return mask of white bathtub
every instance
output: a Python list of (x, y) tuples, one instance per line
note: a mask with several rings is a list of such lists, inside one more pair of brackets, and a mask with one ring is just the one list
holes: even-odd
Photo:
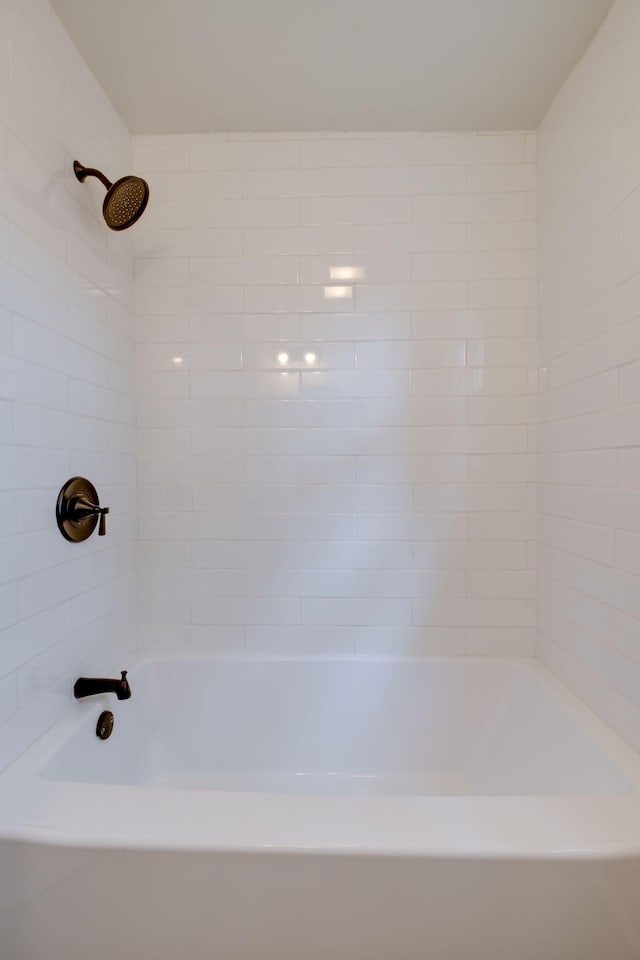
[[(640, 759), (540, 667), (529, 661), (401, 659), (177, 659), (166, 657), (136, 664), (129, 675), (134, 698), (121, 703), (107, 696), (74, 705), (73, 713), (0, 776), (0, 957), (4, 960), (289, 960), (627, 960), (640, 958)], [(95, 722), (102, 709), (113, 709), (117, 721), (110, 741), (95, 737)]]

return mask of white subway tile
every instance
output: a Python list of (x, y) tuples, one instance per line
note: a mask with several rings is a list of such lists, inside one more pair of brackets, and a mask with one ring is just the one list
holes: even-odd
[(291, 226), (300, 224), (300, 204), (297, 199), (281, 198), (224, 198), (220, 199), (192, 199), (189, 204), (189, 223), (191, 227), (200, 228), (245, 227), (249, 228), (265, 227)]
[[(486, 223), (492, 225), (503, 222), (513, 222), (525, 220), (526, 214), (526, 194), (518, 193), (501, 193), (470, 195), (463, 192), (457, 195), (453, 193), (421, 196), (415, 197), (412, 204), (413, 221), (417, 223), (430, 223), (447, 222), (468, 224), (468, 228), (471, 232), (476, 224)], [(503, 249), (511, 249), (514, 245), (506, 243)]]
[(138, 395), (143, 399), (151, 400), (153, 398), (164, 400), (188, 399), (189, 395), (190, 376), (187, 372), (175, 370), (164, 372), (141, 370), (137, 377), (137, 383)]
[(160, 200), (196, 201), (200, 200), (242, 198), (242, 176), (240, 172), (234, 171), (190, 171), (186, 176), (184, 170), (179, 171), (155, 173), (152, 178), (154, 197), (158, 196)]
[(635, 574), (636, 576), (640, 576), (640, 536), (626, 531), (618, 530), (615, 534), (615, 565), (622, 570)]
[(304, 598), (301, 602), (302, 623), (327, 625), (398, 626), (411, 624), (411, 601), (402, 599), (353, 597), (344, 599), (338, 598)]
[(233, 284), (296, 283), (298, 279), (298, 258), (278, 257), (192, 257), (189, 262), (189, 277), (192, 283), (217, 284)]
[(528, 366), (535, 366), (537, 355), (537, 342), (532, 338), (517, 337), (519, 338), (485, 339), (480, 340), (470, 339), (468, 345), (468, 362), (470, 366), (487, 367), (496, 367), (503, 366), (507, 367)]
[(518, 537), (518, 541), (480, 541), (476, 540), (441, 544), (428, 541), (419, 541), (414, 544), (414, 562), (417, 567), (428, 569), (483, 570), (509, 570), (526, 569), (526, 545)]
[(164, 343), (160, 341), (154, 343), (145, 342), (136, 346), (136, 366), (139, 371), (171, 371), (179, 374), (188, 371), (233, 370), (240, 370), (242, 363), (242, 349), (239, 343), (201, 342), (176, 342)]
[(285, 254), (298, 255), (312, 254), (349, 253), (354, 250), (354, 230), (351, 225), (276, 227), (244, 230), (244, 253), (251, 255), (270, 255)]
[(327, 515), (344, 512), (409, 512), (413, 505), (413, 496), (411, 484), (367, 484), (358, 486), (314, 485), (302, 490), (302, 508), (306, 511)]
[(363, 285), (356, 288), (356, 303), (359, 311), (413, 311), (465, 308), (468, 304), (468, 285), (464, 282), (437, 282), (388, 285), (379, 284)]
[[(537, 247), (537, 224), (535, 220), (508, 220), (496, 217), (494, 222), (493, 218), (487, 218), (488, 222), (469, 223), (467, 230), (467, 237), (469, 250), (531, 250)], [(522, 195), (515, 194), (510, 196), (520, 197)], [(496, 195), (492, 196), (493, 201)]]
[(414, 161), (411, 141), (403, 138), (390, 136), (386, 139), (383, 134), (379, 139), (360, 138), (355, 135), (345, 139), (317, 140), (300, 143), (300, 160), (302, 167), (335, 167), (409, 165)]
[(244, 344), (242, 350), (242, 365), (244, 370), (263, 369), (273, 370), (348, 369), (353, 369), (355, 365), (355, 354), (353, 345), (345, 343), (332, 343), (326, 342), (307, 344), (297, 339), (292, 342), (285, 340), (264, 343), (258, 342)]
[(484, 628), (468, 627), (465, 631), (464, 654), (474, 656), (504, 656), (533, 657), (535, 652), (535, 630), (531, 628)]
[(320, 196), (324, 197), (349, 195), (353, 193), (353, 177), (350, 169), (327, 168), (329, 169), (286, 169), (252, 170), (243, 173), (244, 197), (307, 197)]
[(472, 193), (500, 193), (508, 191), (533, 191), (536, 187), (536, 166), (533, 162), (516, 164), (474, 165), (468, 167), (468, 190)]
[(537, 281), (533, 278), (522, 278), (520, 279), (506, 279), (473, 281), (469, 285), (469, 307), (488, 308), (535, 307), (537, 300)]
[(63, 336), (48, 330), (25, 318), (14, 314), (12, 321), (12, 349), (16, 356), (43, 367), (55, 370), (71, 376), (81, 370), (85, 378), (99, 384), (107, 385), (109, 373), (108, 361), (105, 357), (79, 344), (73, 343)]
[(379, 341), (358, 344), (356, 348), (356, 361), (359, 369), (380, 370), (397, 368), (412, 369), (417, 368), (464, 367), (466, 360), (466, 346), (465, 341), (451, 340), (433, 340), (418, 342)]
[(412, 279), (419, 282), (432, 282), (440, 280), (473, 280), (521, 278), (529, 275), (525, 251), (448, 252), (414, 254), (411, 259), (412, 269)]
[(178, 142), (162, 143), (145, 142), (144, 138), (138, 137), (135, 147), (135, 161), (137, 166), (150, 172), (161, 171), (184, 171), (188, 166), (189, 157), (187, 144)]
[(414, 448), (416, 452), (429, 453), (512, 453), (525, 452), (528, 448), (528, 435), (526, 426), (479, 425), (481, 426), (456, 426), (452, 427), (428, 426), (414, 428)]
[(428, 546), (427, 553), (432, 562), (418, 563), (418, 567), (441, 569), (449, 569), (446, 563), (441, 564), (439, 560), (441, 551), (446, 557), (448, 549), (439, 542), (467, 539), (468, 531), (468, 521), (465, 514), (457, 513), (408, 513), (402, 514), (382, 513), (358, 514), (358, 537), (363, 541), (411, 540), (416, 541), (416, 546)]
[(421, 625), (471, 627), (529, 627), (533, 625), (533, 601), (518, 599), (461, 598), (456, 600), (439, 599), (435, 601), (413, 600), (413, 623)]
[(312, 655), (343, 655), (352, 653), (354, 648), (353, 627), (314, 627), (306, 624), (298, 626), (248, 626), (245, 630), (245, 648), (247, 653), (254, 654), (274, 653), (279, 654), (293, 654), (297, 656)]
[(529, 482), (534, 483), (537, 479), (537, 458), (531, 454), (514, 454), (510, 455), (492, 454), (469, 455), (469, 479), (473, 482), (491, 483), (510, 482)]
[[(145, 212), (145, 218), (136, 227), (138, 231), (133, 239), (135, 256), (146, 258), (157, 255), (186, 257), (195, 256), (223, 256), (240, 255), (243, 251), (243, 231), (239, 228), (197, 228), (189, 227), (188, 218), (188, 204), (158, 204), (162, 207), (177, 208), (179, 223), (158, 223), (154, 230), (151, 224), (146, 228), (149, 207)], [(155, 210), (155, 203), (150, 207)]]
[(432, 512), (445, 511), (457, 511), (466, 512), (499, 510), (510, 511), (523, 509), (526, 505), (526, 490), (521, 483), (503, 483), (481, 484), (466, 483), (445, 485), (433, 484), (424, 485), (418, 484), (414, 486), (414, 501), (416, 510)]
[(528, 424), (535, 423), (537, 412), (537, 398), (534, 394), (530, 396), (492, 397), (470, 397), (468, 407), (470, 424)]
[(285, 403), (274, 401), (246, 400), (245, 405), (245, 421), (248, 426), (287, 427), (299, 426), (314, 427), (342, 427), (354, 425), (354, 403), (349, 400), (305, 401), (292, 401)]
[(350, 286), (338, 288), (342, 294), (340, 298), (327, 297), (325, 287), (317, 285), (282, 285), (258, 285), (245, 288), (244, 297), (244, 308), (247, 313), (308, 312), (338, 312), (353, 306), (354, 298), (354, 288)]
[(462, 397), (434, 397), (427, 403), (420, 399), (372, 400), (362, 400), (357, 403), (357, 421), (362, 426), (412, 426), (458, 424), (467, 424), (467, 401)]
[(370, 484), (378, 484), (420, 482), (424, 483), (429, 482), (437, 483), (446, 482), (465, 482), (468, 476), (467, 456), (463, 455), (428, 455), (394, 456), (359, 456), (357, 460), (357, 477), (360, 482)]
[(354, 170), (354, 185), (355, 193), (365, 197), (388, 196), (418, 196), (427, 194), (449, 194), (464, 193), (466, 189), (466, 167), (445, 164), (435, 166), (415, 167), (365, 167)]
[(536, 584), (535, 573), (531, 571), (472, 571), (467, 574), (467, 587), (469, 597), (518, 598), (524, 598), (535, 599), (535, 590)]
[(359, 370), (357, 371), (305, 372), (301, 374), (301, 388), (302, 396), (309, 399), (320, 398), (401, 397), (410, 395), (410, 375), (407, 371), (399, 370), (371, 371)]
[(400, 283), (409, 282), (411, 278), (410, 257), (406, 254), (394, 254), (390, 253), (380, 254), (361, 254), (354, 256), (310, 256), (300, 258), (300, 283), (318, 283), (327, 284), (357, 280), (361, 282), (388, 283)]
[(326, 340), (335, 341), (408, 339), (411, 335), (411, 321), (408, 313), (387, 313), (364, 314), (340, 313), (333, 315), (305, 315), (300, 318), (300, 335), (303, 341)]
[(339, 571), (367, 569), (379, 569), (385, 571), (400, 569), (408, 569), (412, 567), (412, 545), (410, 541), (381, 541), (377, 543), (375, 551), (364, 549), (361, 541), (306, 541), (300, 545), (299, 564), (301, 569), (317, 571), (326, 569)]
[(499, 540), (532, 541), (537, 538), (536, 521), (536, 516), (533, 511), (527, 512), (509, 509), (506, 503), (497, 513), (495, 507), (493, 512), (475, 513), (469, 517), (469, 534), (471, 539), (481, 541)]
[(7, 583), (0, 587), (0, 630), (10, 626), (18, 620), (18, 600), (17, 587), (16, 583)]
[(525, 134), (519, 132), (493, 133), (478, 133), (428, 134), (423, 138), (412, 143), (413, 155), (422, 162), (452, 164), (461, 163), (474, 164), (495, 163), (506, 164), (515, 163), (524, 159)]
[(343, 456), (274, 458), (263, 457), (255, 458), (245, 457), (246, 475), (248, 482), (253, 483), (263, 482), (292, 484), (335, 483), (348, 483), (355, 480), (355, 457)]
[(189, 144), (190, 166), (192, 170), (211, 170), (222, 169), (231, 170), (274, 169), (295, 167), (299, 164), (300, 145), (295, 142), (259, 142), (227, 142), (219, 140), (214, 142), (193, 142)]
[(230, 624), (247, 625), (292, 624), (300, 622), (300, 601), (295, 598), (245, 597), (220, 597), (216, 598), (194, 598), (191, 602), (191, 615), (193, 624)]
[(413, 253), (439, 251), (451, 251), (464, 250), (466, 246), (466, 225), (460, 223), (392, 224), (355, 226), (352, 240), (353, 246), (349, 248), (356, 252), (373, 253), (391, 252), (396, 253)]
[(136, 258), (134, 274), (136, 283), (142, 286), (172, 286), (186, 283), (189, 277), (189, 262), (187, 258), (169, 257), (156, 257), (152, 258)]
[(300, 223), (305, 224), (321, 225), (332, 224), (387, 224), (409, 223), (411, 219), (411, 204), (409, 198), (390, 195), (385, 196), (330, 198), (302, 198), (300, 206)]
[[(297, 314), (259, 314), (245, 315), (242, 319), (242, 336), (245, 343), (252, 341), (287, 340), (298, 340), (300, 336), (300, 321)], [(207, 327), (211, 326), (211, 320), (216, 318), (209, 318), (205, 321)], [(192, 319), (192, 333), (195, 333), (194, 321)], [(237, 330), (237, 318), (235, 318), (235, 327)], [(213, 339), (217, 339), (214, 335)]]
[(356, 653), (368, 655), (397, 655), (400, 650), (403, 655), (463, 655), (465, 643), (464, 629), (448, 628), (430, 628), (426, 630), (422, 627), (392, 627), (380, 628), (367, 626), (363, 627), (350, 628)]
[(299, 394), (300, 390), (298, 373), (288, 371), (276, 372), (266, 372), (246, 370), (239, 372), (196, 372), (189, 374), (192, 399), (213, 398), (254, 398), (258, 397), (288, 399), (296, 398)]

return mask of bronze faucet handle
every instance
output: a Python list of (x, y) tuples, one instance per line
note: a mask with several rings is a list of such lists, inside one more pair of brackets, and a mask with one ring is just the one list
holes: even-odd
[(73, 519), (79, 520), (84, 519), (90, 516), (95, 516), (99, 517), (99, 526), (98, 535), (103, 537), (106, 533), (106, 516), (110, 511), (110, 507), (100, 507), (99, 504), (93, 503), (83, 496), (79, 496), (72, 499), (69, 506), (69, 512)]
[[(106, 516), (110, 511), (110, 507), (102, 507), (104, 508), (99, 508), (100, 514), (99, 526), (98, 535), (103, 537), (106, 533)], [(126, 675), (126, 670), (123, 674)]]

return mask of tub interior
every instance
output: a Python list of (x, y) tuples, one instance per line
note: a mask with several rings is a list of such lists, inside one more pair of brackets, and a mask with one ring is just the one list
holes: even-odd
[[(193, 661), (158, 661), (142, 665), (131, 674), (132, 700), (120, 703), (111, 699), (90, 707), (84, 705), (76, 727), (42, 769), (41, 776), (54, 780), (208, 790), (290, 794), (479, 795), (582, 795), (621, 793), (631, 789), (630, 782), (565, 705), (522, 663), (409, 660), (357, 660), (234, 659)], [(95, 736), (95, 720), (105, 706), (115, 712), (114, 734), (103, 742)]]

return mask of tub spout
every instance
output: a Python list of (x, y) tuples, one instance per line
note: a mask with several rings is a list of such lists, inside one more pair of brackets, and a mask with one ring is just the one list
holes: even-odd
[(121, 671), (121, 679), (101, 678), (93, 678), (81, 677), (77, 679), (74, 685), (74, 696), (79, 699), (104, 693), (115, 693), (118, 700), (125, 700), (131, 697), (131, 689), (127, 679), (127, 671)]

